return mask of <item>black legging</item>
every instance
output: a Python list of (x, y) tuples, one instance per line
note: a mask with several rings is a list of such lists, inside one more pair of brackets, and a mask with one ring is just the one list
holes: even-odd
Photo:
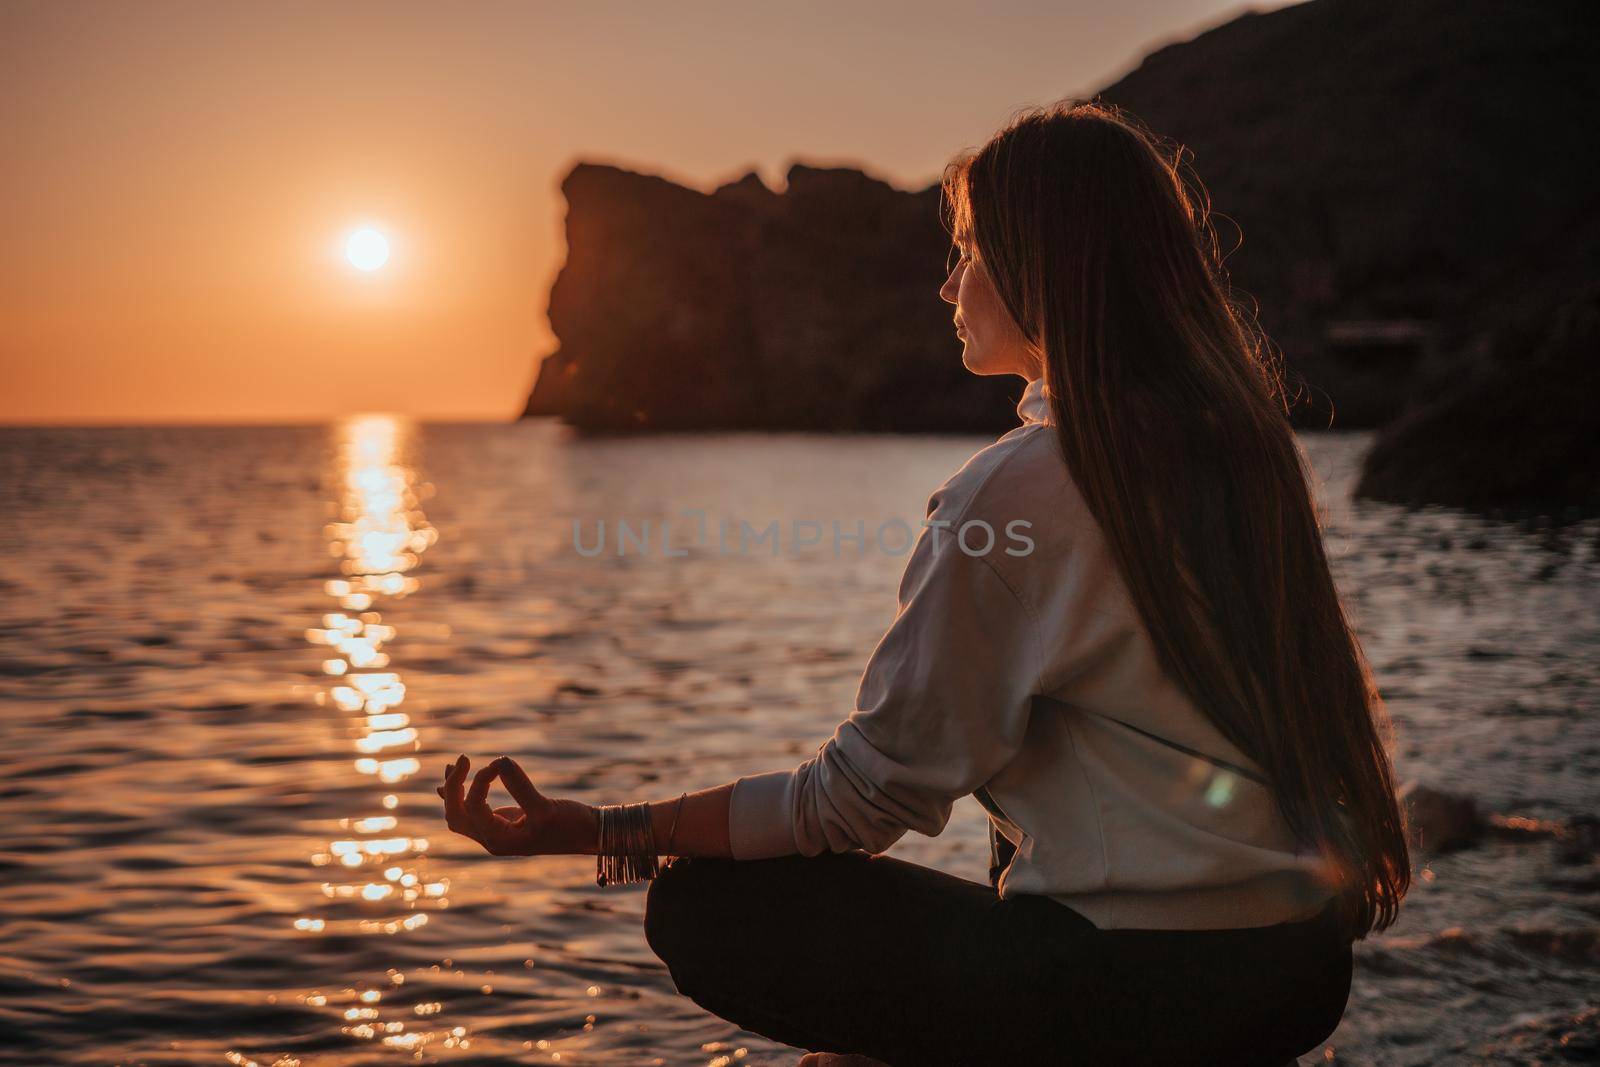
[(680, 993), (743, 1029), (804, 1050), (864, 1054), (898, 1067), (1026, 1062), (1046, 1064), (1219, 1064), (1276, 1067), (1315, 1047), (1333, 1032), (1345, 1008), (1351, 980), (1351, 950), (1331, 907), (1315, 920), (1252, 929), (1213, 931), (1100, 930), (1075, 911), (1041, 895), (1000, 896), (990, 887), (887, 856), (850, 851), (754, 861), (679, 858), (666, 867), (648, 889), (645, 929), (650, 948), (666, 963)]

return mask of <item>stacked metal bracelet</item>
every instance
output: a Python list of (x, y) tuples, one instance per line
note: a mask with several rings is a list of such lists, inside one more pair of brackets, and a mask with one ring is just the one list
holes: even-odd
[(600, 887), (655, 879), (659, 871), (648, 803), (619, 805), (603, 805), (599, 807), (599, 832), (596, 882)]
[[(602, 886), (649, 880), (658, 876), (657, 854), (648, 802), (630, 805), (600, 806), (599, 810), (599, 837), (597, 851), (597, 885)], [(680, 795), (674, 809), (664, 854), (672, 856), (678, 818), (687, 795), (686, 791)]]

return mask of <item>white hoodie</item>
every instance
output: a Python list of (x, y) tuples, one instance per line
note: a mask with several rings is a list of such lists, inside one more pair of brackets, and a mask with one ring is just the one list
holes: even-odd
[(1059, 453), (1043, 378), (1029, 381), (1016, 410), (1024, 423), (975, 455), (936, 491), (899, 587), (899, 611), (866, 665), (853, 712), (814, 756), (792, 769), (740, 777), (731, 793), (730, 830), (733, 856), (741, 860), (859, 848), (880, 854), (911, 829), (932, 837), (943, 831), (956, 798), (975, 793), (998, 833), (1018, 847), (997, 888), (1001, 897), (1029, 893), (1052, 896), (1102, 928), (1219, 929), (1262, 926), (1310, 917), (1333, 895), (1319, 854), (1296, 847), (1257, 765), (1224, 738), (1162, 670), (1106, 542)]

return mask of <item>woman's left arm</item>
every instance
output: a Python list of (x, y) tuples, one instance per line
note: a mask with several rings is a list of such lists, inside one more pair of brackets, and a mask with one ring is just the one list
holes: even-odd
[[(476, 841), (493, 855), (594, 855), (598, 852), (599, 816), (597, 807), (577, 800), (548, 797), (541, 793), (515, 761), (503, 755), (476, 772), (468, 786), (469, 759), (462, 754), (455, 763), (446, 766), (444, 785), (435, 790), (444, 800), (448, 828)], [(653, 836), (659, 855), (732, 858), (729, 840), (729, 804), (733, 782), (698, 791), (648, 804)], [(489, 791), (498, 777), (518, 804), (491, 809)]]

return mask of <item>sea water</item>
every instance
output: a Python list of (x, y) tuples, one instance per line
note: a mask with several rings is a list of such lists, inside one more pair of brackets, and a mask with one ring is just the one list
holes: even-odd
[[(444, 828), (434, 788), (448, 759), (514, 755), (544, 791), (599, 803), (660, 799), (807, 759), (850, 711), (864, 661), (892, 618), (904, 559), (896, 524), (918, 524), (930, 492), (987, 440), (946, 436), (699, 435), (584, 439), (545, 419), (505, 425), (423, 425), (372, 415), (321, 427), (0, 429), (0, 1059), (24, 1064), (363, 1064), (367, 1063), (792, 1064), (799, 1054), (713, 1018), (679, 995), (642, 937), (642, 886), (596, 887), (592, 857), (494, 858)], [(1346, 1020), (1318, 1056), (1349, 1063), (1521, 1062), (1596, 1040), (1600, 868), (1556, 830), (1599, 809), (1600, 527), (1353, 502), (1349, 492), (1368, 434), (1307, 433), (1334, 571), (1395, 719), (1399, 775), (1473, 797), (1486, 811), (1533, 827), (1447, 856), (1417, 855), (1416, 884), (1396, 927), (1361, 944)], [(967, 798), (938, 839), (908, 834), (892, 853), (982, 882), (987, 858), (982, 810)]]

